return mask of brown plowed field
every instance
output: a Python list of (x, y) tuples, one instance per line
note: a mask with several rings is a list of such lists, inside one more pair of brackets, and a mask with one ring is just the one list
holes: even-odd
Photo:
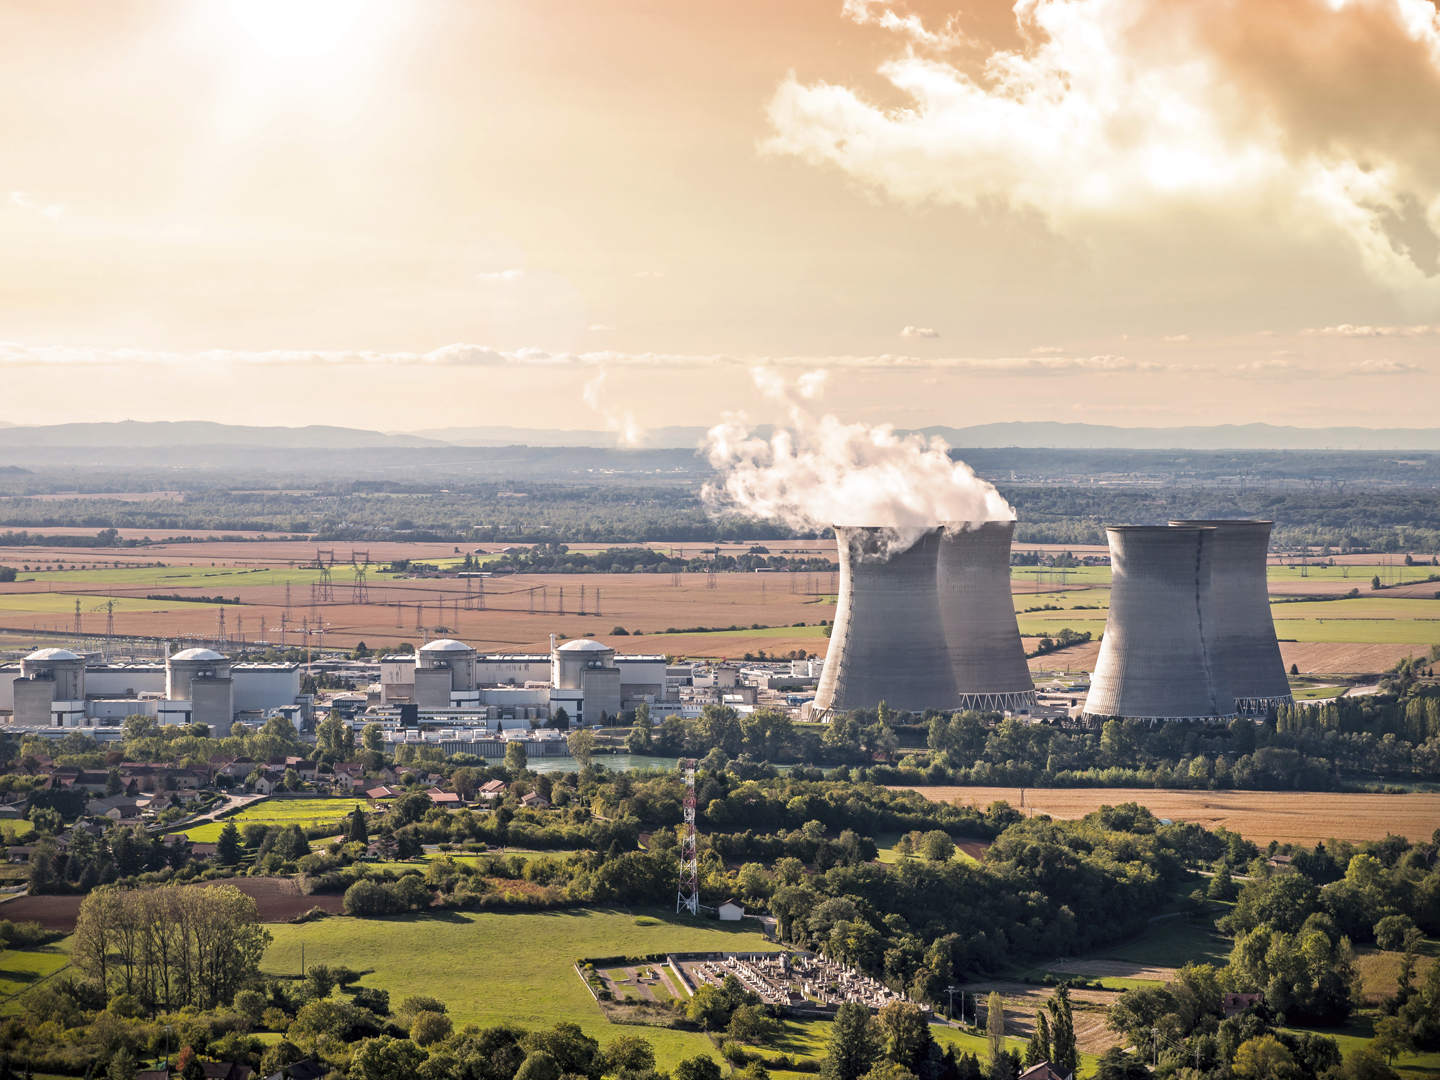
[(1281, 642), (1280, 647), (1283, 661), (1287, 670), (1293, 664), (1303, 673), (1380, 673), (1390, 669), (1400, 660), (1407, 657), (1429, 655), (1429, 647), (1416, 644), (1374, 644), (1295, 642)]
[[(305, 896), (294, 879), (280, 878), (236, 878), (205, 884), (232, 884), (256, 901), (262, 922), (285, 922), (316, 907), (338, 915), (343, 909), (343, 897), (336, 895)], [(48, 931), (68, 933), (74, 931), (83, 896), (36, 896), (22, 895), (0, 904), (0, 917), (16, 922), (37, 921)]]
[[(1052, 989), (1021, 983), (996, 980), (968, 983), (961, 987), (967, 994), (987, 995), (994, 990), (1002, 994), (1006, 1035), (1026, 1041), (1033, 1031), (1036, 1013), (1044, 1008), (1053, 993)], [(1120, 1036), (1106, 1027), (1106, 1009), (1119, 998), (1118, 992), (1083, 991), (1071, 990), (1070, 995), (1074, 1007), (1073, 1020), (1077, 1046), (1083, 1052), (1097, 1055), (1122, 1041)], [(985, 1025), (987, 1013), (983, 997), (978, 1010), (980, 1025)]]
[[(1428, 840), (1440, 823), (1440, 794), (1416, 793), (1401, 795), (1343, 794), (1319, 792), (1225, 792), (1116, 788), (1068, 789), (1023, 789), (1023, 808), (1027, 814), (1043, 813), (1059, 819), (1078, 819), (1104, 805), (1138, 802), (1158, 817), (1195, 822), (1209, 828), (1222, 825), (1261, 845), (1271, 841), (1313, 844), (1335, 838), (1354, 842), (1383, 839), (1389, 832), (1405, 836), (1414, 841)], [(1018, 808), (1022, 806), (1022, 789), (991, 787), (924, 787), (915, 789), (935, 801), (983, 807), (1002, 799)]]

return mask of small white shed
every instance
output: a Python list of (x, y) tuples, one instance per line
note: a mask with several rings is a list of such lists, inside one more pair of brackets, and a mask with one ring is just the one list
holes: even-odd
[(718, 906), (718, 916), (721, 921), (739, 921), (745, 916), (745, 907), (731, 899), (727, 899)]

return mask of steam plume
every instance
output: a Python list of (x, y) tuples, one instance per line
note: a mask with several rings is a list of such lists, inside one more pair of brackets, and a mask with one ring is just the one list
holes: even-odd
[(765, 439), (753, 434), (744, 415), (731, 416), (708, 432), (705, 449), (720, 477), (704, 486), (703, 495), (711, 509), (736, 511), (751, 517), (781, 521), (795, 528), (821, 529), (834, 525), (882, 527), (890, 531), (890, 553), (906, 550), (936, 525), (1014, 519), (1014, 512), (992, 485), (978, 478), (967, 464), (950, 460), (943, 439), (896, 435), (892, 425), (844, 424), (832, 415), (819, 415), (813, 404), (824, 388), (824, 371), (807, 372), (792, 387), (770, 370), (756, 367), (751, 373), (763, 394), (789, 403), (790, 426)]

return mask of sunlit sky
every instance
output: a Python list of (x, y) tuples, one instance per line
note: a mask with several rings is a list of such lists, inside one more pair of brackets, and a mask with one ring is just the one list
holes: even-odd
[(824, 407), (842, 418), (910, 427), (1034, 419), (1137, 425), (1265, 422), (1302, 425), (1434, 426), (1440, 378), (1440, 18), (1430, 0), (1056, 0), (900, 5), (881, 0), (609, 0), (212, 0), (190, 3), (38, 0), (0, 5), (0, 421), (203, 419), (260, 424), (330, 423), (393, 430), (496, 424), (567, 428), (711, 424), (729, 409), (770, 420), (748, 368), (826, 372)]

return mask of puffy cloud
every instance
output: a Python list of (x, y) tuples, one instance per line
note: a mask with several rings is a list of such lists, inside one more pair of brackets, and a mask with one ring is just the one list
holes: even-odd
[(477, 281), (492, 284), (506, 284), (518, 282), (525, 276), (525, 271), (518, 269), (511, 269), (503, 271), (479, 273), (475, 275)]
[(851, 0), (844, 10), (850, 18), (890, 29), (905, 38), (904, 52), (880, 66), (881, 75), (909, 99), (906, 107), (884, 108), (846, 86), (787, 78), (768, 105), (774, 132), (764, 149), (841, 169), (849, 177), (899, 200), (1038, 211), (1058, 233), (1088, 241), (1118, 221), (1141, 223), (1179, 212), (1242, 220), (1310, 244), (1318, 237), (1338, 238), (1363, 270), (1414, 302), (1440, 298), (1440, 131), (1430, 118), (1440, 114), (1440, 14), (1430, 0), (1019, 0), (1015, 7), (1021, 48), (992, 48), (977, 67), (917, 50), (914, 26), (864, 0)]
[(844, 15), (860, 25), (872, 24), (902, 35), (914, 45), (944, 50), (954, 48), (966, 43), (968, 38), (959, 30), (957, 17), (951, 16), (946, 22), (943, 29), (939, 32), (927, 30), (919, 16), (912, 13), (902, 16), (883, 4), (882, 0), (845, 0), (842, 11)]
[(1168, 335), (1163, 338), (1164, 342), (1177, 343), (1181, 343), (1190, 341), (1189, 335), (1183, 334), (1177, 335)]
[(1307, 362), (1286, 358), (1295, 354), (1277, 353), (1274, 358), (1251, 361), (1236, 366), (1235, 371), (1243, 377), (1256, 378), (1305, 376), (1309, 378), (1338, 379), (1359, 376), (1410, 375), (1424, 372), (1424, 368), (1418, 364), (1381, 358), (1369, 359), (1353, 363), (1333, 364)]
[(939, 332), (931, 328), (906, 325), (900, 333), (900, 337), (913, 339), (916, 338), (936, 338), (940, 337)]

